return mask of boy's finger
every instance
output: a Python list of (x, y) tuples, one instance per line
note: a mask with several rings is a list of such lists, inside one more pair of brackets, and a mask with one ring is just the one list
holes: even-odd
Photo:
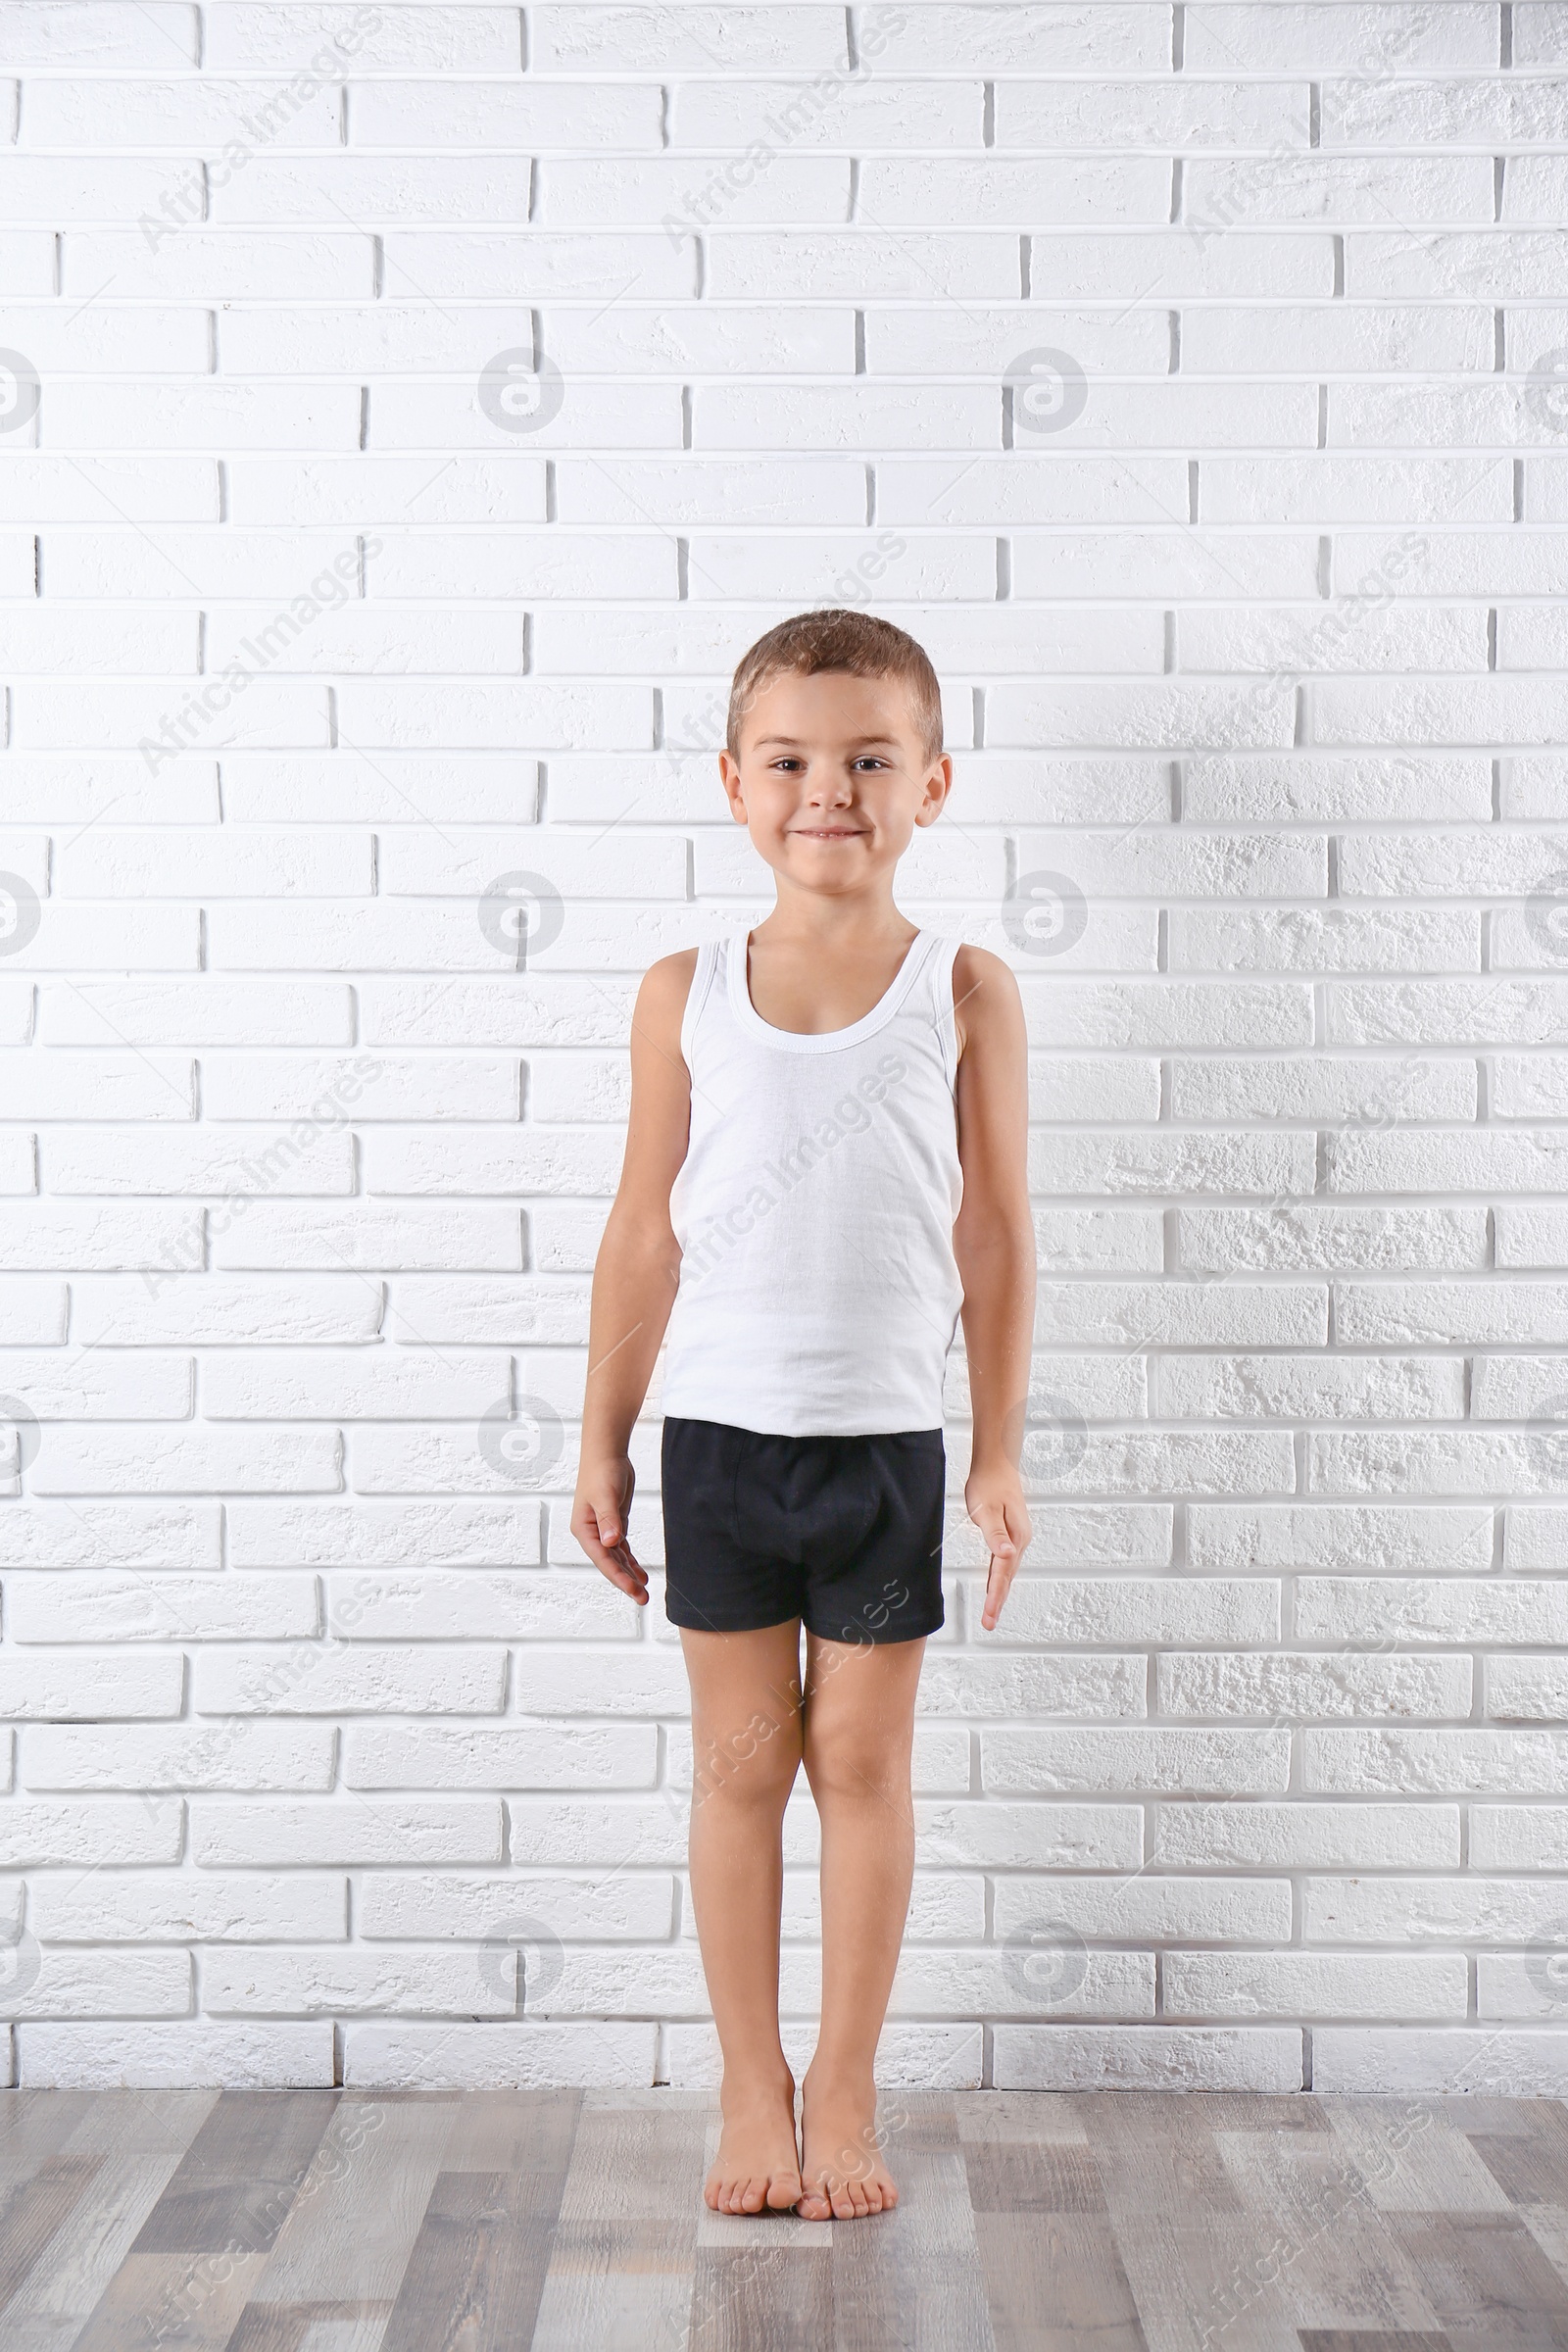
[(982, 1614), (982, 1626), (984, 1630), (994, 1630), (1011, 1587), (1012, 1570), (993, 1559), (988, 1579)]
[(1008, 1556), (1017, 1549), (1010, 1535), (1004, 1511), (1001, 1504), (982, 1504), (969, 1515), (986, 1540), (991, 1553)]

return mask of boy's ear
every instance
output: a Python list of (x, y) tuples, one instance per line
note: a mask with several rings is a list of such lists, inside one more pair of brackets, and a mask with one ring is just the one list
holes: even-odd
[(953, 775), (953, 763), (951, 756), (944, 754), (931, 765), (927, 775), (922, 805), (916, 815), (916, 824), (929, 825), (940, 815), (951, 791)]
[(718, 754), (720, 779), (730, 806), (732, 817), (739, 823), (747, 823), (747, 814), (741, 793), (741, 776), (739, 764), (726, 748)]

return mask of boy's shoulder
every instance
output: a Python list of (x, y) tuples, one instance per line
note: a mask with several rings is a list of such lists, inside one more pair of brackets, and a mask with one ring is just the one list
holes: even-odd
[(663, 956), (648, 967), (639, 985), (633, 1017), (633, 1030), (650, 1034), (665, 1051), (677, 1046), (700, 952), (695, 946)]
[(701, 951), (695, 946), (673, 952), (654, 961), (645, 972), (640, 988), (656, 997), (687, 990), (694, 975)]
[(1016, 976), (1004, 959), (993, 952), (966, 942), (960, 942), (954, 956), (953, 995), (959, 1052), (976, 1037), (1010, 1027), (1021, 1018), (1021, 999)]

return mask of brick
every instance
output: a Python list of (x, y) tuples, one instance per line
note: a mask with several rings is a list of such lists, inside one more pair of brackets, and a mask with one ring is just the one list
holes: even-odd
[(12, 1577), (7, 1590), (7, 1623), (12, 1640), (24, 1643), (110, 1641), (250, 1641), (309, 1637), (320, 1632), (319, 1607), (314, 1577), (280, 1574), (259, 1577), (232, 1573), (190, 1577), (155, 1573), (122, 1575), (108, 1570), (65, 1576)]
[(590, 2025), (557, 2024), (401, 2026), (351, 2024), (345, 2032), (344, 2080), (354, 2087), (416, 2088), (446, 2085), (539, 2088), (568, 2084), (606, 2088), (645, 2088), (653, 2082), (658, 2034), (654, 2025), (639, 2023), (607, 2024), (597, 2021)]
[(174, 2027), (47, 2024), (24, 2026), (24, 2079), (36, 2088), (139, 2089), (203, 2085), (225, 2088), (284, 2089), (307, 2085), (331, 2086), (336, 2080), (331, 2023), (234, 2025), (187, 2019)]
[(314, 1947), (296, 1953), (262, 1948), (239, 1952), (218, 1947), (204, 1954), (203, 1988), (205, 2006), (214, 2015), (370, 2014), (394, 2010), (401, 2015), (453, 2014), (511, 2016), (515, 2011), (514, 1960), (509, 1952), (422, 1952), (413, 1949), (385, 1952), (362, 1948), (340, 1951)]
[(291, 1644), (274, 1649), (229, 1648), (196, 1658), (192, 1697), (197, 1713), (225, 1715), (495, 1714), (503, 1706), (507, 1661), (503, 1651), (350, 1645), (331, 1642)]
[(1161, 1868), (1329, 1869), (1344, 1865), (1370, 1869), (1455, 1868), (1459, 1853), (1459, 1816), (1457, 1806), (1424, 1803), (1335, 1803), (1321, 1800), (1281, 1803), (1160, 1803), (1154, 1813), (1153, 1854)]
[(243, 1723), (112, 1730), (38, 1725), (23, 1733), (23, 1781), (31, 1792), (61, 1789), (233, 1790), (320, 1790), (331, 1785), (332, 1735), (310, 1727)]
[[(321, 1803), (194, 1804), (191, 1823), (191, 1858), (202, 1868), (252, 1868), (394, 1863), (480, 1864), (501, 1859), (502, 1811), (498, 1799), (478, 1797), (442, 1800), (414, 1798), (383, 1800), (356, 1797)], [(271, 1737), (270, 1727), (244, 1727), (251, 1737), (259, 1730)], [(313, 1741), (329, 1737), (315, 1732), (305, 1735)]]
[(324, 49), (333, 71), (339, 56), (363, 68), (389, 71), (514, 72), (520, 64), (516, 11), (499, 6), (409, 5), (390, 19), (375, 11), (372, 24), (347, 0), (317, 0), (305, 7), (271, 5), (269, 0), (239, 0), (219, 12), (210, 38), (207, 62), (218, 68), (299, 73)]
[(73, 1650), (59, 1655), (0, 1656), (0, 1710), (18, 1722), (104, 1721), (176, 1716), (180, 1712), (184, 1683), (183, 1659), (178, 1655), (121, 1658)]
[(29, 1883), (30, 1921), (39, 1937), (50, 1943), (233, 1942), (342, 1941), (347, 1928), (346, 1882), (325, 1875), (156, 1873), (116, 1871), (89, 1879), (44, 1873)]
[(400, 1873), (368, 1876), (362, 1883), (359, 1928), (364, 1937), (488, 1939), (498, 1936), (526, 1947), (526, 1929), (543, 1926), (562, 1937), (578, 1936), (596, 1940), (652, 1940), (667, 1933), (672, 1915), (673, 1882), (666, 1874), (622, 1875), (605, 1886), (592, 1878), (491, 1876)]
[(171, 1865), (178, 1859), (183, 1836), (184, 1806), (181, 1798), (148, 1799), (73, 1796), (65, 1801), (17, 1797), (0, 1808), (0, 1861), (8, 1868), (42, 1870), (57, 1867), (73, 1871), (73, 1884), (89, 1884), (78, 1874), (109, 1864), (117, 1871), (130, 1865)]
[(540, 1723), (498, 1728), (478, 1727), (366, 1728), (349, 1740), (345, 1784), (356, 1790), (412, 1787), (437, 1788), (646, 1788), (652, 1785), (657, 1746), (652, 1728), (594, 1726), (564, 1751), (559, 1732)]
[(1289, 2014), (1316, 2021), (1391, 2017), (1404, 2021), (1464, 2017), (1466, 2002), (1466, 1965), (1463, 1955), (1275, 1954), (1267, 1956), (1172, 1953), (1165, 1963), (1165, 1997), (1168, 2016), (1250, 2017)]
[(1303, 2079), (1299, 2032), (1288, 2029), (1221, 2029), (1173, 2026), (997, 2026), (994, 2037), (994, 2082), (999, 2089), (1098, 2091), (1109, 2086), (1138, 2090), (1186, 2090), (1277, 2093), (1300, 2089)]

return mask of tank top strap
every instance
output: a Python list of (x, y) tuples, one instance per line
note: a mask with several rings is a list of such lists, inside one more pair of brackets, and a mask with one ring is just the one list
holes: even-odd
[(710, 938), (700, 945), (680, 1030), (680, 1048), (690, 1075), (695, 1073), (693, 1059), (695, 1034), (707, 1000), (721, 969), (726, 942), (723, 938)]
[(943, 1068), (950, 1091), (956, 1089), (958, 1058), (954, 985), (954, 963), (962, 940), (932, 934), (930, 949), (909, 1001), (909, 1010), (918, 1007), (921, 1017), (930, 1024), (941, 1054)]

